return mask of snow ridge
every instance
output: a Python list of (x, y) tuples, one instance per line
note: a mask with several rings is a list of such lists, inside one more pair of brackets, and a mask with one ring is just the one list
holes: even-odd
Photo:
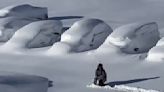
[(102, 89), (106, 89), (119, 91), (124, 92), (160, 92), (160, 91), (149, 89), (145, 89), (137, 87), (133, 87), (122, 85), (115, 85), (115, 87), (106, 86), (102, 87), (92, 84), (91, 85), (87, 85), (87, 88), (91, 88)]

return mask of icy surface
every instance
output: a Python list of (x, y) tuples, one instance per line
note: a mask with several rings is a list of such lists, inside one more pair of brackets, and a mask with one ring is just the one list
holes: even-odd
[(3, 49), (7, 49), (8, 51), (13, 50), (18, 50), (27, 48), (42, 47), (51, 45), (55, 42), (60, 40), (60, 36), (62, 32), (62, 23), (60, 21), (54, 20), (45, 20), (43, 21), (39, 21), (31, 23), (30, 24), (25, 26), (17, 31), (12, 38), (1, 47)]
[[(92, 50), (97, 48), (104, 42), (106, 38), (112, 31), (111, 27), (109, 26), (104, 22), (98, 19), (82, 19), (82, 20), (75, 22), (67, 31), (62, 34), (61, 39), (61, 43), (55, 44), (53, 46), (48, 52), (53, 53), (57, 52), (55, 50), (59, 51), (60, 53), (60, 48), (63, 53), (68, 52), (66, 53), (73, 52), (81, 52), (89, 50)], [(61, 46), (62, 48), (59, 47)], [(67, 49), (68, 48), (70, 49)], [(64, 51), (65, 50), (67, 51)]]
[(9, 40), (17, 30), (26, 25), (32, 22), (37, 21), (37, 19), (26, 18), (20, 17), (16, 17), (12, 16), (10, 17), (0, 18), (0, 42), (5, 42)]
[(119, 47), (121, 51), (125, 52), (126, 53), (144, 53), (146, 52), (151, 48), (156, 45), (156, 44), (160, 37), (159, 36), (158, 27), (156, 23), (154, 22), (150, 23), (136, 23), (125, 25), (122, 26), (114, 30), (114, 31), (109, 37), (108, 39), (107, 37), (108, 44), (109, 42), (115, 46)]
[(48, 17), (48, 12), (47, 8), (43, 7), (35, 7), (28, 4), (22, 4), (20, 5), (15, 5), (6, 7), (0, 10), (0, 17), (2, 18), (10, 16), (23, 17), (33, 18), (40, 19), (47, 19)]

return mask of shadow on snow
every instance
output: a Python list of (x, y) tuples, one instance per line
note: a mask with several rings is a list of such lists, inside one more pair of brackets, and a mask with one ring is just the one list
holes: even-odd
[(110, 85), (108, 86), (114, 87), (116, 85), (131, 84), (132, 83), (140, 82), (144, 81), (149, 80), (160, 78), (161, 77), (152, 77), (148, 78), (144, 78), (136, 79), (121, 81), (116, 81), (110, 82), (104, 85)]
[(70, 19), (74, 19), (83, 18), (83, 16), (60, 16), (58, 17), (51, 17), (47, 19), (50, 20), (59, 20)]

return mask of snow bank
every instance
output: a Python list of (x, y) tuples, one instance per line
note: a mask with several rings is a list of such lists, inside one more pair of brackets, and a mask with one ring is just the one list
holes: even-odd
[(72, 25), (70, 29), (63, 33), (61, 37), (61, 42), (59, 43), (54, 44), (52, 48), (47, 52), (52, 53), (56, 53), (57, 51), (62, 53), (75, 52), (81, 52), (98, 48), (104, 41), (106, 38), (112, 31), (111, 27), (106, 24), (106, 23), (101, 20), (97, 19), (83, 19), (81, 20), (76, 22)]
[(117, 85), (114, 87), (106, 86), (102, 87), (92, 84), (91, 85), (87, 85), (88, 88), (103, 89), (106, 89), (119, 91), (122, 92), (160, 92), (156, 90), (150, 90), (137, 87), (133, 87), (122, 85)]
[(107, 44), (111, 44), (119, 48), (122, 52), (127, 53), (133, 54), (138, 53), (142, 53), (146, 52), (151, 48), (156, 45), (156, 44), (160, 37), (159, 38), (158, 25), (154, 22), (150, 23), (135, 23), (122, 26), (114, 30), (114, 31), (107, 39), (104, 44), (106, 45)]
[(148, 53), (148, 55), (146, 59), (149, 61), (156, 62), (161, 62), (162, 61), (163, 63), (164, 59), (164, 37), (160, 39), (156, 45), (156, 46), (151, 49), (150, 50)]
[(49, 79), (38, 76), (32, 75), (19, 74), (15, 73), (17, 74), (11, 73), (0, 73), (0, 92), (47, 92), (48, 88), (48, 80)]
[(23, 4), (21, 5), (17, 5), (9, 6), (0, 10), (0, 17), (2, 18), (10, 16), (25, 17), (31, 18), (42, 19), (47, 19), (48, 17), (48, 12), (47, 8), (43, 7), (35, 7), (28, 4)]
[(39, 21), (31, 23), (18, 30), (9, 41), (4, 44), (1, 48), (4, 49), (11, 50), (18, 49), (16, 50), (27, 48), (42, 47), (51, 45), (55, 42), (60, 40), (60, 36), (62, 32), (62, 23), (60, 21), (54, 20), (45, 20), (43, 21)]
[(16, 31), (22, 27), (32, 22), (36, 21), (36, 19), (25, 18), (17, 17), (7, 17), (3, 18), (0, 18), (0, 42), (4, 42), (9, 40), (13, 35), (15, 32)]

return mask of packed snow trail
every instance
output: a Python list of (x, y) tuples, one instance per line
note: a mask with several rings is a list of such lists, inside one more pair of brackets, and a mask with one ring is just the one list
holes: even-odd
[(87, 85), (87, 88), (91, 88), (100, 89), (106, 89), (119, 91), (124, 92), (159, 92), (161, 91), (154, 90), (148, 89), (150, 90), (146, 89), (145, 89), (137, 87), (133, 87), (122, 85), (115, 85), (114, 87), (108, 86), (108, 85), (103, 87), (92, 84), (91, 85)]

